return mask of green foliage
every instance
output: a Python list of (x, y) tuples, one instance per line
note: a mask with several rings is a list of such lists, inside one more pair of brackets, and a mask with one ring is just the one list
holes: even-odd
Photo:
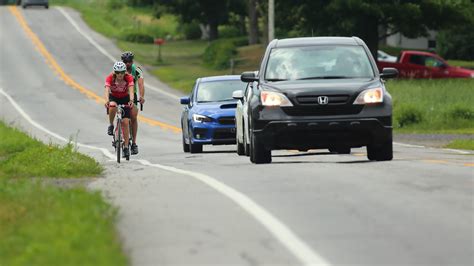
[(128, 3), (126, 3), (127, 1), (125, 0), (107, 0), (107, 8), (112, 10), (116, 10), (121, 9)]
[(474, 150), (474, 140), (472, 139), (459, 139), (453, 141), (444, 147), (447, 147), (445, 148), (461, 149), (470, 150)]
[(423, 114), (417, 107), (410, 105), (405, 105), (399, 108), (398, 108), (397, 112), (395, 115), (396, 124), (401, 128), (411, 125), (420, 123), (423, 119)]
[[(301, 0), (281, 0), (276, 3), (276, 27), (285, 30), (293, 35), (302, 36), (357, 36), (363, 39), (373, 53), (377, 50), (378, 43), (383, 36), (388, 33), (399, 32), (408, 37), (425, 36), (429, 29), (439, 30), (450, 27), (454, 24), (465, 24), (471, 18), (473, 6), (471, 0), (446, 1), (432, 0), (381, 1), (365, 0), (340, 1), (332, 0), (323, 1)], [(379, 31), (382, 26), (387, 32)]]
[(207, 47), (203, 55), (203, 60), (205, 65), (214, 69), (222, 69), (230, 67), (230, 61), (236, 54), (236, 50), (237, 46), (235, 44), (233, 40), (226, 39), (222, 39), (213, 42)]
[[(116, 220), (117, 210), (106, 203), (99, 192), (91, 193), (84, 188), (67, 189), (46, 184), (52, 179), (42, 179), (16, 178), (19, 177), (71, 177), (88, 176), (100, 174), (102, 168), (90, 158), (75, 152), (71, 144), (61, 148), (51, 145), (45, 145), (38, 141), (30, 138), (25, 134), (0, 122), (0, 265), (78, 265), (127, 265), (128, 261), (123, 251), (114, 225)], [(71, 180), (65, 179), (55, 179), (53, 183), (68, 185)]]
[[(157, 37), (176, 36), (178, 24), (177, 17), (173, 15), (165, 14), (158, 19), (154, 18), (153, 9), (149, 8), (145, 8), (133, 7), (129, 5), (120, 5), (121, 0), (56, 0), (50, 4), (63, 4), (77, 9), (81, 14), (83, 18), (89, 26), (98, 32), (110, 38), (121, 40), (129, 39), (143, 41), (149, 41), (150, 37), (141, 37), (145, 35), (153, 37)], [(117, 1), (119, 8), (112, 7), (109, 1)]]
[(6, 156), (17, 153), (21, 152), (27, 149), (37, 147), (43, 145), (42, 143), (29, 137), (25, 134), (14, 128), (7, 127), (4, 123), (0, 122), (0, 158)]
[(193, 40), (200, 39), (201, 37), (201, 31), (199, 26), (198, 23), (193, 22), (191, 23), (185, 23), (181, 25), (181, 31), (182, 31), (184, 35), (186, 40)]
[(114, 229), (117, 214), (117, 210), (105, 202), (99, 193), (90, 193), (83, 188), (69, 189), (64, 189), (29, 180), (10, 180), (0, 179), (0, 256), (2, 265), (65, 265), (128, 265), (126, 255), (122, 251), (119, 239)]
[(54, 145), (45, 145), (35, 140), (30, 139), (27, 135), (17, 130), (6, 127), (3, 123), (0, 123), (0, 139), (2, 139), (0, 146), (0, 172), (10, 177), (39, 177), (43, 176), (58, 177), (96, 176), (103, 171), (102, 167), (93, 159), (77, 152), (73, 148), (71, 143), (62, 148)]
[(219, 34), (220, 38), (230, 38), (242, 36), (242, 35), (239, 29), (233, 26), (225, 25), (220, 27), (219, 28)]
[[(387, 82), (387, 88), (392, 96), (394, 102), (393, 113), (395, 120), (394, 125), (397, 129), (407, 133), (412, 132), (443, 133), (459, 133), (474, 134), (474, 119), (465, 119), (472, 116), (472, 102), (474, 102), (474, 93), (471, 92), (474, 87), (474, 79), (438, 79), (434, 80), (424, 79), (419, 80), (391, 80)], [(399, 127), (401, 117), (403, 127)], [(410, 124), (410, 122), (420, 121), (415, 124)], [(421, 121), (418, 117), (421, 112)]]
[(130, 32), (123, 35), (123, 40), (131, 42), (142, 43), (153, 43), (154, 41), (154, 37), (150, 35), (145, 33), (135, 32)]
[(446, 59), (474, 60), (474, 23), (465, 25), (454, 27), (450, 29), (438, 32), (437, 39), (437, 52)]
[(474, 120), (474, 111), (472, 107), (468, 106), (459, 105), (455, 105), (449, 109), (446, 113), (446, 118), (449, 119), (457, 119)]

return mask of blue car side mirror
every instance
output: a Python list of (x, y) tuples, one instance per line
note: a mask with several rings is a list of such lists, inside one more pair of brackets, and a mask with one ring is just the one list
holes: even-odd
[(182, 97), (180, 98), (180, 102), (182, 105), (186, 105), (190, 103), (190, 97)]

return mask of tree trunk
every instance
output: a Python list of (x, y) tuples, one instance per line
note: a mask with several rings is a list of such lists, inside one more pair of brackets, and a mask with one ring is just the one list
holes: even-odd
[(209, 33), (209, 40), (212, 41), (218, 39), (218, 31), (219, 19), (214, 15), (210, 15), (212, 14), (208, 15)]
[(257, 4), (256, 0), (249, 0), (249, 7), (248, 11), (249, 21), (249, 43), (250, 45), (259, 43), (258, 42), (258, 21)]
[(363, 29), (359, 36), (367, 45), (372, 55), (377, 62), (377, 53), (379, 45), (379, 24), (377, 18), (373, 17), (369, 17), (363, 20), (362, 21), (362, 25), (358, 28)]
[(204, 40), (209, 40), (209, 25), (205, 25), (201, 23), (200, 25), (199, 23), (199, 25), (201, 32), (201, 39)]

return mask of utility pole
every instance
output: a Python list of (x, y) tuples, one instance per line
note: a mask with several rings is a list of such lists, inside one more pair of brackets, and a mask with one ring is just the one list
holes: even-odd
[(269, 0), (268, 5), (268, 42), (270, 43), (274, 38), (274, 0)]

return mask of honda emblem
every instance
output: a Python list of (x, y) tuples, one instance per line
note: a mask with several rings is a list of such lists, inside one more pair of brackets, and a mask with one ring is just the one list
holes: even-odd
[(320, 105), (324, 105), (328, 104), (329, 100), (330, 99), (326, 96), (319, 96), (317, 99), (318, 104)]

